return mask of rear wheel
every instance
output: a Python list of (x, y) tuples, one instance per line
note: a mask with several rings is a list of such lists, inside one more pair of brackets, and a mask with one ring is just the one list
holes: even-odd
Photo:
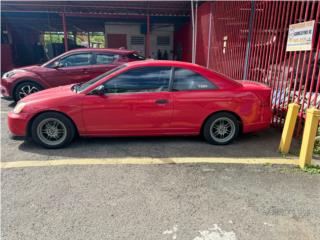
[(231, 142), (238, 136), (240, 128), (240, 125), (238, 119), (233, 115), (234, 114), (221, 112), (222, 113), (219, 113), (215, 114), (207, 119), (203, 128), (203, 135), (206, 141), (211, 144), (222, 145), (223, 145), (227, 144)]
[(40, 115), (36, 117), (32, 124), (31, 129), (31, 134), (33, 141), (37, 143), (46, 148), (55, 149), (64, 147), (68, 145), (74, 139), (75, 133), (75, 128), (73, 124), (67, 117), (62, 114), (53, 112), (48, 112)]
[(15, 89), (14, 92), (13, 97), (15, 101), (18, 101), (23, 98), (31, 94), (42, 90), (43, 88), (42, 86), (34, 82), (30, 81), (26, 81), (19, 84), (18, 85)]

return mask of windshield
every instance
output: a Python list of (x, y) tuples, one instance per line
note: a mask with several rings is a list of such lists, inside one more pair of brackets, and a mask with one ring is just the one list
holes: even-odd
[(49, 60), (41, 65), (41, 67), (52, 68), (55, 66), (55, 62), (59, 60), (61, 56), (60, 54), (59, 56), (58, 56), (54, 58)]
[(110, 70), (100, 75), (95, 78), (90, 80), (87, 82), (76, 85), (75, 84), (75, 88), (76, 92), (81, 92), (85, 90), (89, 87), (91, 86), (103, 78), (117, 71), (126, 67), (126, 65), (125, 64)]

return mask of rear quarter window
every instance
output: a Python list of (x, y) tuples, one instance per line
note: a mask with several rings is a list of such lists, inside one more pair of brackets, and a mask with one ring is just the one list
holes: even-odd
[(118, 54), (104, 53), (96, 53), (96, 55), (95, 64), (102, 65), (107, 65), (112, 63), (116, 60), (119, 59), (120, 56)]
[(217, 89), (217, 87), (210, 81), (201, 75), (193, 71), (187, 69), (179, 68), (175, 68), (174, 73), (173, 91), (194, 90), (200, 90)]

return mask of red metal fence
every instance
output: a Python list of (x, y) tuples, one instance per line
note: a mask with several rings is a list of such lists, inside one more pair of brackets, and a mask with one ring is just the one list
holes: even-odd
[[(243, 75), (243, 69), (245, 62), (246, 44), (247, 46), (250, 13), (251, 9), (249, 0), (244, 2), (225, 2), (205, 3), (209, 5), (207, 9), (211, 11), (207, 18), (208, 21), (211, 14), (211, 31), (209, 27), (208, 32), (211, 32), (208, 39), (210, 42), (210, 50), (208, 55), (203, 57), (206, 59), (206, 63), (208, 67), (236, 79), (242, 79)], [(197, 41), (197, 63), (201, 57), (202, 58), (200, 51), (201, 46)], [(204, 5), (199, 8), (201, 12), (201, 7), (205, 7)], [(198, 32), (198, 40), (199, 38), (199, 30)], [(197, 28), (202, 29), (202, 26)]]
[[(319, 71), (320, 60), (319, 49), (319, 25), (320, 5), (319, 1), (239, 1), (221, 2), (217, 1), (203, 3), (198, 9), (198, 15), (196, 63), (203, 65), (236, 79), (247, 79), (267, 84), (272, 88), (272, 103), (274, 114), (273, 123), (282, 125), (285, 113), (289, 102), (297, 102), (301, 105), (299, 122), (301, 123), (306, 109), (313, 106), (320, 108), (319, 86), (320, 88)], [(303, 51), (287, 52), (286, 47), (289, 25), (315, 19), (314, 42), (311, 51)]]

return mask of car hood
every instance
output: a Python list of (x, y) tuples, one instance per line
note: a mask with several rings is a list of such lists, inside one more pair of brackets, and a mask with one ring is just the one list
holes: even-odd
[(15, 69), (16, 70), (20, 70), (29, 72), (36, 73), (46, 72), (48, 69), (45, 67), (44, 67), (37, 65), (30, 65), (32, 66), (27, 66)]
[(70, 85), (61, 86), (57, 87), (48, 89), (34, 93), (26, 97), (21, 100), (23, 102), (32, 102), (48, 100), (59, 98), (62, 98), (72, 96), (78, 93), (72, 91), (72, 86), (75, 84), (72, 84)]

